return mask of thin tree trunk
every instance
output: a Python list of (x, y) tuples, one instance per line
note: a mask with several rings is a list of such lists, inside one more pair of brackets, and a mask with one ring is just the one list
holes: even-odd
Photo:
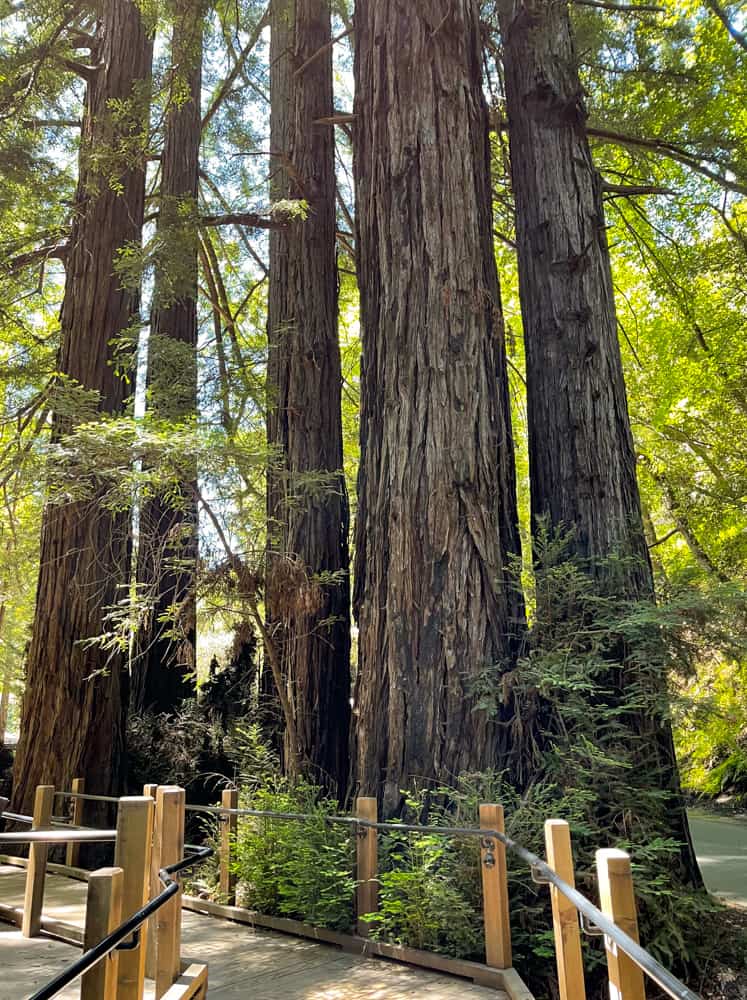
[(387, 816), (401, 808), (402, 790), (414, 779), (451, 782), (461, 771), (493, 767), (502, 760), (498, 728), (478, 706), (473, 684), (486, 669), (507, 663), (517, 595), (507, 585), (508, 548), (518, 553), (516, 500), (500, 295), (492, 245), (487, 114), (482, 91), (478, 5), (470, 0), (437, 0), (427, 5), (405, 5), (389, 0), (360, 0), (356, 14), (356, 102), (355, 169), (363, 350), (362, 373), (361, 457), (356, 543), (355, 605), (359, 624), (359, 671), (356, 695), (357, 779), (362, 793), (380, 795)]
[[(306, 773), (335, 793), (344, 795), (349, 771), (350, 668), (349, 513), (342, 467), (341, 374), (337, 326), (337, 299), (335, 182), (333, 130), (313, 122), (333, 114), (332, 53), (329, 46), (307, 65), (307, 60), (331, 41), (330, 4), (324, 0), (287, 0), (272, 5), (271, 82), (271, 200), (300, 199), (308, 203), (308, 218), (270, 232), (270, 280), (268, 310), (268, 442), (277, 453), (268, 478), (268, 631), (280, 651), (282, 675), (292, 720), (284, 713), (286, 760), (296, 758)], [(313, 581), (321, 574), (334, 574), (317, 587)], [(289, 746), (293, 728), (297, 746)]]
[[(107, 609), (117, 601), (128, 580), (129, 514), (108, 512), (95, 495), (88, 500), (46, 507), (43, 518), (36, 612), (28, 658), (21, 731), (14, 772), (15, 803), (20, 812), (31, 812), (35, 786), (44, 782), (67, 788), (73, 776), (84, 777), (89, 791), (108, 794), (120, 788), (123, 741), (122, 655), (117, 648), (108, 651), (85, 642), (107, 631)], [(102, 174), (107, 158), (97, 159), (120, 141), (132, 140), (146, 128), (151, 49), (137, 6), (128, 0), (104, 0), (93, 62), (97, 67), (89, 81), (81, 147), (80, 170), (61, 319), (61, 345), (57, 369), (84, 388), (99, 393), (102, 414), (122, 412), (127, 384), (114, 366), (111, 341), (137, 318), (138, 293), (125, 289), (113, 269), (118, 249), (142, 238), (145, 169), (124, 164), (113, 167), (114, 177)], [(56, 414), (53, 435), (59, 441), (72, 429), (69, 417)], [(132, 115), (114, 116), (112, 102), (132, 99)]]
[[(4, 746), (9, 712), (10, 688), (10, 682), (11, 670), (9, 665), (5, 665), (0, 672), (0, 747)], [(6, 610), (6, 606), (4, 602), (0, 604), (0, 635), (4, 624)]]
[[(171, 51), (172, 70), (171, 106), (166, 119), (158, 228), (172, 256), (156, 271), (148, 366), (148, 408), (154, 417), (174, 421), (194, 419), (197, 408), (197, 325), (198, 236), (196, 226), (201, 123), (200, 104), (204, 13), (199, 4), (183, 3), (176, 8)], [(145, 594), (153, 600), (153, 606), (140, 633), (133, 662), (131, 702), (134, 708), (168, 712), (196, 693), (196, 576), (198, 549), (195, 477), (178, 485), (168, 498), (159, 494), (143, 505), (140, 515), (137, 579)]]
[[(500, 7), (513, 186), (516, 204), (520, 291), (526, 345), (531, 505), (534, 531), (546, 520), (550, 529), (572, 530), (571, 551), (589, 561), (605, 592), (626, 599), (654, 599), (653, 575), (645, 538), (617, 328), (611, 269), (601, 194), (601, 180), (593, 165), (586, 129), (586, 116), (567, 5), (549, 0), (501, 0)], [(652, 784), (672, 791), (670, 832), (685, 844), (682, 863), (693, 883), (700, 881), (680, 794), (671, 730), (666, 720), (637, 718), (631, 722), (635, 731), (652, 735), (648, 746), (658, 748), (657, 771), (651, 775)], [(666, 697), (666, 677), (660, 677), (658, 693)]]

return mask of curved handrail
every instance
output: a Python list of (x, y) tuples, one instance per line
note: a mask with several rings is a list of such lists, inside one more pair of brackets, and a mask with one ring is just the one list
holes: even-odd
[(28, 1000), (51, 1000), (57, 993), (93, 967), (119, 946), (128, 937), (136, 932), (142, 924), (179, 891), (179, 883), (172, 876), (189, 867), (202, 862), (213, 854), (213, 848), (205, 847), (171, 865), (159, 870), (158, 877), (164, 887), (161, 892), (123, 922), (118, 927), (67, 967), (52, 980), (31, 996)]

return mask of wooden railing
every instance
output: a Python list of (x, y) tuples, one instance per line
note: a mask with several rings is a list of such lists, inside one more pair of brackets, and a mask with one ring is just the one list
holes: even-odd
[[(503, 806), (483, 803), (479, 808), (480, 828), (441, 827), (378, 822), (376, 798), (357, 798), (355, 816), (325, 817), (328, 822), (352, 825), (357, 832), (356, 877), (357, 939), (363, 951), (472, 977), (485, 985), (497, 986), (520, 1000), (532, 997), (512, 968), (512, 954), (507, 867), (507, 850), (519, 856), (530, 869), (534, 882), (549, 886), (557, 972), (561, 1000), (587, 1000), (581, 944), (581, 933), (604, 937), (610, 995), (625, 1000), (645, 1000), (645, 977), (651, 979), (669, 996), (679, 1000), (701, 999), (640, 946), (631, 860), (627, 853), (613, 848), (596, 851), (596, 869), (600, 901), (599, 909), (576, 890), (570, 827), (563, 819), (548, 819), (544, 827), (546, 862), (506, 836)], [(369, 931), (363, 916), (378, 910), (378, 833), (412, 832), (475, 838), (480, 842), (485, 960), (485, 969), (499, 972), (495, 977), (480, 975), (479, 964), (453, 960), (367, 939)], [(237, 808), (237, 792), (226, 791), (220, 807), (188, 806), (186, 810), (216, 815), (223, 820), (220, 854), (220, 884), (232, 903), (236, 899), (231, 850), (240, 816), (295, 820), (312, 818), (303, 814), (277, 813)], [(277, 927), (298, 923), (253, 914), (251, 922)], [(344, 944), (356, 943), (355, 937), (342, 942), (342, 935), (327, 934), (325, 938)], [(221, 907), (210, 906), (211, 912), (218, 912)]]
[[(224, 790), (220, 806), (185, 805), (182, 790), (147, 786), (148, 801), (156, 800), (155, 844), (159, 858), (178, 856), (184, 841), (184, 810), (214, 816), (221, 822), (219, 857), (221, 894), (228, 906), (185, 897), (184, 906), (245, 922), (309, 936), (367, 954), (379, 955), (469, 977), (482, 984), (506, 990), (511, 1000), (531, 1000), (531, 996), (512, 966), (507, 850), (525, 861), (535, 882), (549, 887), (560, 1000), (586, 1000), (586, 990), (581, 943), (581, 932), (604, 936), (610, 994), (625, 1000), (645, 1000), (645, 976), (651, 979), (669, 996), (679, 1000), (699, 1000), (698, 996), (669, 972), (640, 945), (630, 857), (623, 851), (611, 849), (597, 851), (596, 865), (600, 902), (599, 909), (576, 889), (570, 829), (565, 820), (549, 819), (544, 828), (547, 861), (539, 858), (506, 835), (503, 808), (498, 804), (482, 804), (479, 811), (480, 827), (460, 828), (378, 822), (376, 798), (358, 797), (354, 816), (324, 816), (328, 823), (348, 825), (356, 836), (356, 885), (357, 935), (346, 935), (236, 908), (236, 875), (232, 858), (240, 817), (255, 817), (293, 822), (307, 820), (309, 815), (238, 808), (238, 792)], [(485, 964), (457, 960), (371, 940), (365, 915), (378, 910), (378, 833), (413, 833), (476, 838), (480, 850), (485, 957)], [(86, 795), (79, 779), (70, 793), (61, 793), (73, 802), (72, 819), (80, 826), (84, 814), (76, 804), (86, 800), (120, 802), (120, 820), (123, 802), (142, 801)], [(27, 902), (38, 903), (39, 893), (33, 887), (40, 866), (29, 863)], [(150, 977), (157, 966), (159, 946), (149, 940), (146, 955)], [(48, 792), (40, 792), (38, 821), (49, 817)], [(134, 866), (142, 874), (149, 868), (141, 852)], [(170, 955), (172, 975), (175, 937), (162, 953)], [(178, 922), (175, 901), (170, 934)], [(177, 806), (169, 796), (176, 792), (182, 793)]]
[[(169, 874), (191, 862), (184, 858), (185, 790), (174, 786), (147, 786), (150, 794), (118, 799), (84, 795), (82, 780), (76, 780), (71, 825), (52, 815), (55, 793), (53, 786), (42, 786), (36, 789), (33, 817), (2, 811), (2, 819), (31, 826), (31, 833), (0, 833), (0, 843), (29, 843), (23, 910), (0, 906), (0, 916), (20, 924), (24, 937), (36, 937), (44, 927), (78, 939), (88, 955), (99, 949), (95, 961), (82, 963), (81, 1000), (143, 1000), (146, 977), (155, 981), (155, 997), (182, 1000), (207, 994), (207, 966), (193, 965), (183, 971), (181, 957), (181, 888)], [(48, 867), (58, 871), (61, 866), (48, 865), (48, 847), (67, 843), (66, 859), (77, 862), (80, 843), (114, 842), (114, 866), (86, 873), (88, 885), (84, 930), (47, 919), (43, 915), (45, 883)], [(86, 797), (118, 803), (116, 830), (99, 830), (82, 827), (82, 805)], [(141, 935), (140, 926), (156, 908), (159, 915), (148, 920), (148, 933)], [(43, 989), (36, 995), (53, 997), (56, 993)], [(125, 947), (120, 941), (125, 937), (132, 937)], [(66, 870), (79, 871), (74, 867), (64, 866)]]

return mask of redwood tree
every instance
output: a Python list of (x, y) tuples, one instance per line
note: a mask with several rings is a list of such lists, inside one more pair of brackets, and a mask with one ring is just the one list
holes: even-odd
[[(148, 410), (154, 417), (175, 421), (194, 419), (197, 408), (197, 294), (198, 248), (196, 229), (201, 122), (200, 104), (204, 14), (200, 4), (181, 3), (176, 6), (171, 48), (170, 94), (161, 164), (161, 181), (158, 229), (163, 257), (156, 268), (148, 363)], [(196, 691), (196, 618), (195, 577), (198, 552), (196, 484), (196, 469), (165, 496), (156, 494), (143, 505), (140, 514), (137, 580), (150, 607), (146, 620), (138, 635), (136, 654), (132, 662), (132, 706), (168, 712)]]
[(356, 609), (359, 625), (359, 671), (356, 694), (357, 778), (362, 792), (380, 795), (387, 815), (401, 807), (401, 790), (411, 778), (450, 781), (463, 770), (493, 767), (502, 758), (498, 727), (478, 707), (473, 684), (484, 670), (508, 661), (515, 595), (507, 587), (507, 549), (518, 550), (513, 462), (499, 285), (493, 256), (487, 115), (482, 89), (479, 11), (474, 0), (438, 0), (423, 6), (386, 0), (361, 0), (356, 9), (355, 102), (355, 166), (362, 338), (361, 460), (356, 538)]
[[(617, 328), (612, 276), (602, 198), (602, 181), (593, 164), (586, 128), (586, 115), (567, 4), (548, 0), (501, 0), (500, 9), (513, 186), (515, 201), (521, 301), (526, 351), (532, 525), (571, 531), (570, 551), (583, 559), (598, 578), (603, 593), (626, 599), (654, 599), (653, 578), (645, 538)], [(670, 830), (684, 843), (683, 862), (694, 882), (699, 879), (679, 790), (671, 733), (665, 718), (645, 719), (639, 716), (630, 721), (635, 735), (649, 734), (648, 748), (657, 750), (650, 778), (673, 791)], [(625, 690), (625, 674), (611, 668), (614, 685)], [(657, 680), (660, 695), (666, 695), (666, 678)]]
[[(123, 746), (122, 656), (117, 648), (110, 650), (86, 642), (106, 632), (106, 610), (120, 597), (119, 587), (128, 581), (129, 515), (106, 511), (98, 494), (87, 500), (46, 506), (43, 518), (37, 604), (28, 658), (21, 731), (14, 772), (15, 802), (20, 811), (31, 811), (35, 786), (44, 782), (67, 788), (73, 776), (85, 777), (90, 792), (107, 793), (118, 790)], [(138, 293), (125, 289), (113, 269), (118, 249), (141, 239), (145, 174), (141, 146), (147, 124), (151, 45), (137, 5), (129, 0), (103, 0), (87, 81), (86, 105), (82, 133), (79, 176), (67, 262), (58, 371), (87, 390), (97, 392), (102, 415), (122, 412), (127, 384), (113, 363), (112, 340), (137, 319)], [(52, 438), (61, 442), (72, 428), (69, 417), (56, 414)]]
[(290, 199), (306, 202), (308, 215), (270, 233), (270, 280), (268, 310), (268, 440), (275, 453), (268, 484), (268, 609), (273, 641), (279, 650), (280, 667), (293, 719), (286, 726), (285, 762), (292, 767), (294, 761), (331, 790), (342, 793), (347, 783), (350, 681), (350, 639), (348, 527), (348, 503), (342, 471), (341, 374), (337, 324), (337, 300), (335, 178), (333, 129), (317, 121), (333, 114), (330, 5), (324, 0), (286, 0), (272, 4), (271, 49), (271, 192), (273, 202)]

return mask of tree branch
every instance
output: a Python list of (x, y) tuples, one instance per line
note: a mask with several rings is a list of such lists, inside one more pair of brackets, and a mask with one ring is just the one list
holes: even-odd
[(605, 181), (603, 184), (603, 193), (616, 197), (627, 197), (647, 195), (673, 195), (677, 193), (669, 188), (657, 185), (629, 185), (609, 183)]
[(638, 5), (626, 4), (617, 4), (613, 2), (605, 2), (605, 0), (572, 0), (572, 2), (578, 5), (587, 6), (619, 13), (664, 13), (665, 7), (649, 4), (642, 4)]
[(270, 24), (270, 4), (266, 8), (246, 46), (241, 50), (234, 66), (222, 84), (202, 120), (202, 130), (206, 128), (231, 90), (247, 59), (256, 45), (264, 28)]
[(732, 180), (702, 164), (696, 156), (676, 145), (663, 140), (644, 138), (622, 134), (609, 130), (592, 127), (587, 127), (587, 134), (591, 137), (625, 146), (646, 149), (676, 161), (727, 189), (740, 194), (747, 195), (747, 184)]
[(722, 23), (730, 35), (743, 50), (747, 52), (747, 34), (736, 29), (732, 24), (726, 11), (716, 0), (705, 0), (706, 5)]
[(317, 50), (314, 54), (304, 61), (299, 68), (295, 70), (294, 75), (296, 78), (302, 75), (307, 68), (311, 65), (322, 55), (340, 41), (349, 36), (354, 30), (352, 26), (339, 34)]
[(208, 215), (201, 217), (200, 222), (205, 227), (217, 227), (227, 225), (236, 225), (259, 229), (282, 229), (287, 227), (287, 223), (273, 220), (274, 219), (252, 212), (233, 212), (219, 215)]
[(65, 260), (69, 249), (69, 243), (63, 243), (59, 244), (52, 244), (40, 247), (34, 250), (20, 254), (10, 259), (5, 266), (7, 273), (13, 274), (31, 265), (51, 259)]

